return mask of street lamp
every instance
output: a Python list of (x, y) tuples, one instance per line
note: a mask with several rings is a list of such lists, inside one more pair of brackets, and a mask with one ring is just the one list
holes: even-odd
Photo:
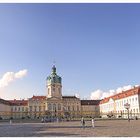
[(129, 112), (130, 104), (126, 103), (127, 104), (124, 104), (125, 109), (127, 109), (128, 115), (128, 121), (130, 122), (129, 116)]

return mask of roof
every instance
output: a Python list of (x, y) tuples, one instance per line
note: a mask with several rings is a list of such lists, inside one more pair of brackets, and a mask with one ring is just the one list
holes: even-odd
[(78, 98), (75, 96), (62, 96), (62, 98)]
[(29, 99), (39, 100), (43, 100), (46, 99), (46, 96), (34, 96), (34, 94), (32, 98)]
[(10, 106), (11, 105), (15, 106), (13, 105), (20, 106), (27, 106), (28, 104), (28, 100), (19, 100), (13, 99), (15, 100), (7, 100), (10, 102)]
[(55, 64), (52, 68), (52, 71), (51, 76), (50, 74), (47, 78), (47, 83), (49, 84), (53, 84), (57, 83), (61, 84), (62, 79), (61, 78), (61, 77), (57, 75), (56, 70)]
[(81, 100), (81, 105), (99, 105), (99, 104), (101, 100)]
[(135, 87), (132, 89), (125, 91), (124, 91), (121, 93), (119, 93), (115, 95), (105, 98), (99, 102), (101, 103), (99, 104), (107, 103), (111, 97), (113, 100), (118, 100), (124, 98), (137, 94), (140, 94), (140, 85), (139, 87)]
[(10, 105), (10, 102), (6, 100), (2, 99), (0, 99), (0, 103), (7, 105)]

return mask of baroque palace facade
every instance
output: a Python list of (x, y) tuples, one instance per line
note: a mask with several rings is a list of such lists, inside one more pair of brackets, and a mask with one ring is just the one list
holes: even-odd
[(0, 119), (8, 119), (13, 118), (17, 119), (22, 118), (33, 118), (51, 117), (70, 118), (89, 117), (105, 117), (126, 118), (128, 114), (128, 110), (124, 108), (124, 104), (128, 103), (130, 105), (129, 112), (130, 118), (136, 117), (140, 118), (140, 86), (136, 87), (134, 87), (131, 89), (100, 100), (81, 100), (75, 96), (63, 96), (62, 93), (62, 81), (61, 77), (57, 75), (55, 65), (54, 67), (53, 65), (51, 74), (47, 78), (47, 95), (45, 96), (34, 96), (32, 97), (27, 100), (8, 100), (0, 99)]
[(45, 116), (49, 117), (72, 118), (78, 118), (82, 116), (87, 117), (99, 117), (100, 113), (99, 108), (99, 104), (100, 100), (81, 100), (75, 96), (63, 96), (62, 93), (62, 81), (61, 77), (57, 75), (55, 65), (54, 67), (53, 65), (51, 74), (47, 78), (47, 95), (45, 96), (34, 96), (30, 98), (27, 100), (15, 100), (17, 99), (11, 100), (6, 100), (0, 99), (0, 118), (2, 119), (17, 118), (40, 118)]

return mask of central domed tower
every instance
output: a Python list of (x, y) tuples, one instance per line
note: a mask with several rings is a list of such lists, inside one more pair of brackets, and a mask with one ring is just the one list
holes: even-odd
[(62, 98), (62, 88), (61, 81), (62, 81), (61, 77), (57, 75), (56, 70), (55, 64), (52, 68), (52, 70), (51, 75), (47, 77), (47, 98), (55, 97), (58, 98)]

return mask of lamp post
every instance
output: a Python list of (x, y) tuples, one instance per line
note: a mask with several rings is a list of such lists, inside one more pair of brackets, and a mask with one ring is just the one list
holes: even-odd
[(127, 104), (124, 104), (125, 109), (127, 109), (128, 115), (128, 122), (130, 122), (129, 113), (130, 104), (129, 103), (125, 103)]

